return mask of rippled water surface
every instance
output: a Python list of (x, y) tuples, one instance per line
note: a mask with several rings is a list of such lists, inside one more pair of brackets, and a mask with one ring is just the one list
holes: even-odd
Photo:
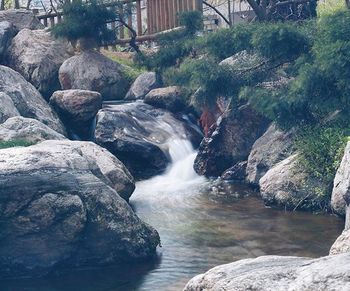
[(317, 257), (327, 255), (329, 248), (341, 231), (344, 222), (334, 216), (324, 215), (316, 215), (300, 212), (288, 212), (265, 207), (255, 193), (245, 186), (239, 185), (214, 186), (213, 182), (209, 182), (195, 174), (192, 169), (195, 154), (188, 141), (174, 140), (169, 143), (169, 149), (174, 162), (165, 174), (137, 184), (137, 188), (131, 199), (131, 204), (139, 216), (159, 231), (163, 245), (158, 251), (158, 258), (151, 262), (120, 268), (93, 269), (74, 271), (64, 275), (43, 279), (0, 282), (0, 290), (71, 291), (113, 291), (146, 290), (153, 291), (182, 290), (187, 281), (195, 275), (204, 272), (217, 265), (242, 259), (264, 255), (291, 255)]

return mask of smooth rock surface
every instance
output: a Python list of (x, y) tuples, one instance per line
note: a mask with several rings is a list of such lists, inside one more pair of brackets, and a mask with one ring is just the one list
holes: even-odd
[(74, 133), (79, 135), (83, 139), (87, 139), (91, 138), (92, 134), (92, 123), (97, 113), (102, 107), (102, 97), (100, 93), (91, 91), (83, 90), (73, 90), (58, 91), (54, 92), (54, 93), (50, 99), (50, 104), (55, 110), (66, 125), (67, 129), (72, 129)]
[(61, 39), (55, 39), (48, 30), (37, 30), (33, 31), (28, 29), (22, 29), (13, 39), (8, 54), (8, 65), (23, 76), (28, 81), (35, 86), (42, 95), (47, 99), (50, 97), (53, 92), (60, 89), (60, 85), (58, 77), (58, 72), (60, 67), (64, 61), (72, 56), (74, 52), (72, 47), (68, 42)]
[(184, 96), (183, 90), (177, 86), (169, 86), (171, 87), (160, 88), (151, 90), (144, 98), (144, 102), (155, 107), (165, 109), (175, 113), (181, 111), (185, 107)]
[(1, 103), (0, 110), (0, 124), (6, 121), (8, 118), (16, 116), (19, 116), (20, 114), (17, 109), (11, 98), (6, 94), (4, 92), (0, 92), (0, 105)]
[(234, 114), (230, 111), (225, 112), (218, 120), (216, 124), (216, 127), (208, 138), (204, 138), (201, 144), (194, 164), (194, 168), (197, 173), (208, 177), (215, 176), (220, 176), (225, 170), (239, 162), (247, 160), (251, 148), (256, 140), (265, 132), (268, 125), (268, 121), (260, 115), (255, 112), (249, 105), (241, 106)]
[(129, 83), (123, 73), (123, 69), (121, 65), (113, 61), (96, 51), (85, 51), (70, 58), (63, 63), (59, 71), (59, 79), (61, 84), (61, 88), (65, 90), (70, 89), (78, 89), (96, 91), (100, 93), (104, 100), (119, 100), (124, 98), (129, 88)]
[(297, 257), (265, 256), (254, 259), (241, 260), (233, 263), (219, 266), (214, 268), (203, 274), (194, 277), (185, 287), (184, 291), (220, 291), (224, 290), (229, 291), (244, 291), (248, 290), (261, 291), (283, 291), (287, 290), (310, 291), (326, 291), (330, 290), (337, 291), (350, 290), (350, 253), (333, 256), (328, 256), (317, 259), (313, 259)]
[(283, 160), (292, 154), (293, 149), (293, 145), (294, 131), (284, 132), (278, 128), (275, 124), (271, 124), (267, 131), (255, 142), (252, 148), (248, 158), (247, 170), (247, 181), (254, 185), (258, 185), (260, 180), (266, 173), (270, 169), (274, 166), (279, 162)]
[(330, 255), (334, 255), (344, 253), (350, 253), (350, 229), (346, 229), (348, 230), (344, 230), (343, 232), (337, 239), (332, 246), (330, 250)]
[(5, 54), (6, 54), (7, 50), (10, 45), (12, 39), (15, 35), (16, 34), (16, 30), (12, 23), (11, 23), (7, 21), (1, 21), (0, 24), (0, 63), (3, 63)]
[(37, 17), (33, 14), (33, 12), (29, 10), (19, 9), (7, 9), (9, 10), (0, 11), (0, 22), (3, 21), (7, 21), (13, 24), (18, 31), (27, 28), (32, 30), (39, 29), (43, 29), (44, 25), (40, 23), (40, 22)]
[(169, 112), (159, 109), (154, 108), (149, 105), (138, 102), (129, 104), (109, 106), (99, 111), (97, 118), (95, 137), (97, 143), (106, 148), (123, 162), (127, 167), (135, 178), (140, 179), (144, 179), (162, 173), (166, 168), (170, 161), (170, 157), (168, 151), (167, 141), (175, 135), (181, 138), (189, 138), (184, 124), (178, 120)]
[(48, 126), (59, 133), (64, 134), (66, 133), (65, 129), (63, 125), (56, 114), (36, 89), (36, 88), (24, 79), (21, 75), (10, 68), (4, 66), (0, 66), (0, 92), (4, 93), (10, 97), (20, 115), (24, 117), (36, 119)]
[(39, 121), (34, 119), (18, 116), (7, 119), (4, 123), (0, 124), (0, 141), (5, 141), (18, 140), (30, 142), (35, 143), (46, 140), (64, 140), (67, 138), (50, 128)]
[(155, 72), (145, 72), (136, 78), (129, 90), (125, 98), (127, 100), (132, 100), (143, 99), (150, 91), (159, 87), (160, 87), (160, 82)]
[(33, 146), (0, 150), (0, 226), (2, 230), (0, 234), (0, 259), (1, 277), (34, 276), (42, 276), (56, 269), (69, 269), (80, 266), (96, 266), (135, 261), (153, 256), (159, 241), (158, 233), (138, 218), (130, 207), (118, 194), (124, 193), (125, 197), (130, 196), (134, 186), (132, 178), (123, 165), (107, 151), (92, 143), (65, 141), (47, 141)]
[(345, 194), (346, 196), (350, 189), (350, 142), (348, 142), (346, 147), (344, 153), (341, 163), (338, 169), (333, 183), (333, 187), (331, 199), (331, 206), (333, 211), (338, 214), (344, 216), (346, 207)]
[(321, 209), (329, 205), (323, 205), (322, 198), (319, 198), (317, 194), (317, 189), (322, 186), (322, 181), (317, 180), (317, 181), (307, 175), (307, 173), (300, 169), (298, 162), (298, 154), (294, 154), (279, 163), (268, 171), (259, 181), (261, 195), (264, 201), (268, 205), (275, 205), (289, 209), (303, 209), (308, 210)]

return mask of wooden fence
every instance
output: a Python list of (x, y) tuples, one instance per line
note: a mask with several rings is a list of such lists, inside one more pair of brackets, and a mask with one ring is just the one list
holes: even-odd
[[(146, 6), (144, 9), (141, 5), (141, 0), (124, 0), (107, 4), (105, 5), (111, 9), (118, 9), (118, 13), (128, 26), (133, 28), (137, 34), (136, 40), (139, 42), (154, 40), (158, 33), (172, 29), (179, 26), (178, 17), (179, 14), (186, 11), (202, 10), (202, 0), (145, 0)], [(64, 17), (63, 12), (58, 12), (56, 13), (36, 15), (45, 27), (52, 27), (61, 22)], [(131, 36), (131, 32), (123, 25), (119, 22), (113, 22), (110, 24), (112, 29), (118, 29), (118, 43), (124, 43), (128, 42)]]

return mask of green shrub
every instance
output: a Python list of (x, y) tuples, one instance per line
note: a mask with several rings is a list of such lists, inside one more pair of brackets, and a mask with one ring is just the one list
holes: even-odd
[(298, 135), (295, 144), (296, 148), (300, 154), (299, 159), (299, 165), (302, 170), (306, 170), (310, 176), (322, 181), (321, 185), (324, 186), (316, 190), (320, 198), (325, 201), (330, 201), (330, 197), (333, 185), (333, 181), (337, 170), (343, 157), (344, 149), (346, 145), (348, 130), (346, 129), (335, 126), (306, 126), (299, 129)]
[(12, 140), (10, 141), (0, 141), (0, 149), (12, 148), (13, 147), (25, 147), (30, 146), (36, 143), (32, 142), (31, 142), (24, 140)]

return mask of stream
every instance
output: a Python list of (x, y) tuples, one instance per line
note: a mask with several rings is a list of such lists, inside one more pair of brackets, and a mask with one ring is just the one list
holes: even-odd
[(196, 153), (189, 141), (175, 134), (166, 143), (172, 162), (164, 174), (138, 183), (130, 202), (139, 217), (157, 229), (161, 237), (162, 247), (158, 249), (158, 256), (153, 261), (131, 265), (126, 265), (122, 268), (108, 267), (101, 269), (93, 269), (75, 270), (63, 275), (36, 279), (13, 280), (1, 282), (0, 291), (74, 291), (78, 290), (91, 291), (127, 291), (131, 290), (166, 291), (181, 290), (192, 277), (217, 265), (232, 262), (237, 260), (265, 255), (286, 255), (316, 257), (327, 255), (330, 247), (343, 229), (343, 221), (335, 216), (327, 215), (317, 215), (304, 212), (289, 212), (266, 207), (256, 193), (246, 186), (237, 184), (225, 184), (207, 180), (194, 172), (193, 165)]

